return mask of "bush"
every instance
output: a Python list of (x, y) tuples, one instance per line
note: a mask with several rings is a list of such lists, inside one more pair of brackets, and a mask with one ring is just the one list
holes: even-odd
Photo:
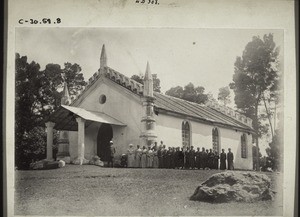
[[(24, 133), (23, 137), (19, 140), (17, 136), (16, 138), (15, 149), (15, 166), (19, 169), (29, 169), (30, 163), (33, 162), (41, 160), (46, 158), (46, 150), (47, 136), (44, 128), (40, 127), (34, 127), (32, 130), (27, 133)], [(54, 159), (57, 152), (57, 142), (58, 136), (57, 132), (54, 132), (53, 153)]]

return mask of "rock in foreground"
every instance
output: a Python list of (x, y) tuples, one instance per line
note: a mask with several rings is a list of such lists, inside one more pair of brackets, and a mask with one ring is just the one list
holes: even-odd
[(191, 200), (208, 202), (215, 203), (221, 203), (234, 201), (237, 202), (251, 202), (263, 200), (272, 200), (274, 195), (273, 191), (270, 189), (271, 183), (269, 177), (263, 174), (259, 174), (254, 172), (236, 172), (230, 171), (216, 174), (212, 176), (198, 187), (190, 198)]

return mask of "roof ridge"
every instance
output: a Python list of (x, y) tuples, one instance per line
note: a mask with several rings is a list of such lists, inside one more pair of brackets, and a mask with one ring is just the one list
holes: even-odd
[(104, 70), (103, 74), (106, 75), (104, 76), (124, 87), (128, 89), (132, 92), (136, 94), (141, 95), (143, 94), (143, 91), (144, 85), (129, 77), (110, 67), (106, 66), (105, 68), (104, 66)]
[(157, 92), (154, 92), (164, 96), (171, 98), (176, 98), (174, 99), (179, 100), (193, 104), (200, 105), (200, 106), (204, 106), (206, 105), (202, 104), (190, 101), (180, 98), (173, 96), (172, 96), (165, 94)]
[[(236, 121), (247, 126), (251, 126), (252, 124), (252, 120), (246, 116), (236, 111), (232, 108), (228, 106), (226, 106), (227, 110), (231, 110), (230, 112), (227, 112), (220, 109), (220, 107), (226, 107), (224, 106), (220, 105), (217, 101), (215, 101), (215, 105), (216, 103), (220, 106), (211, 107), (213, 106), (208, 105), (208, 103), (204, 104), (193, 102), (176, 97), (160, 93), (156, 92), (154, 93), (159, 94), (165, 97), (167, 97), (171, 99), (179, 100), (180, 101), (185, 102), (192, 105), (204, 107), (211, 109), (224, 115), (228, 117), (229, 118), (231, 118)], [(208, 100), (208, 102), (211, 102), (211, 100)], [(231, 115), (231, 111), (234, 113)], [(239, 115), (236, 115), (237, 114)]]

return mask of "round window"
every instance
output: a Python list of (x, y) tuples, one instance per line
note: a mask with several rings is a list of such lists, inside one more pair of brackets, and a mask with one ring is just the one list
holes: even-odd
[(106, 96), (102, 94), (99, 98), (99, 102), (100, 104), (104, 104), (106, 101)]

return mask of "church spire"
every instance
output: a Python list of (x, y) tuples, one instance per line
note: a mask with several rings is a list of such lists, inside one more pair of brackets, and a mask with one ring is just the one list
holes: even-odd
[(146, 72), (145, 73), (144, 79), (145, 81), (148, 80), (152, 80), (152, 76), (149, 63), (147, 60)]
[(146, 70), (144, 78), (144, 96), (148, 96), (153, 97), (153, 81), (151, 72), (149, 62), (147, 62)]
[(70, 103), (70, 98), (67, 84), (68, 83), (64, 82), (64, 87), (61, 100), (61, 105), (69, 105)]
[(144, 126), (143, 125), (144, 130), (142, 131), (140, 137), (144, 139), (143, 140), (145, 146), (151, 146), (155, 141), (157, 137), (155, 127), (156, 123), (154, 113), (154, 104), (155, 98), (153, 94), (153, 81), (152, 74), (151, 74), (149, 62), (147, 62), (146, 70), (144, 78), (144, 88), (142, 102), (143, 100), (143, 107), (145, 116), (143, 116), (141, 122), (142, 122)]
[(105, 44), (103, 44), (101, 52), (100, 61), (100, 68), (103, 68), (107, 66), (107, 57), (105, 48)]

